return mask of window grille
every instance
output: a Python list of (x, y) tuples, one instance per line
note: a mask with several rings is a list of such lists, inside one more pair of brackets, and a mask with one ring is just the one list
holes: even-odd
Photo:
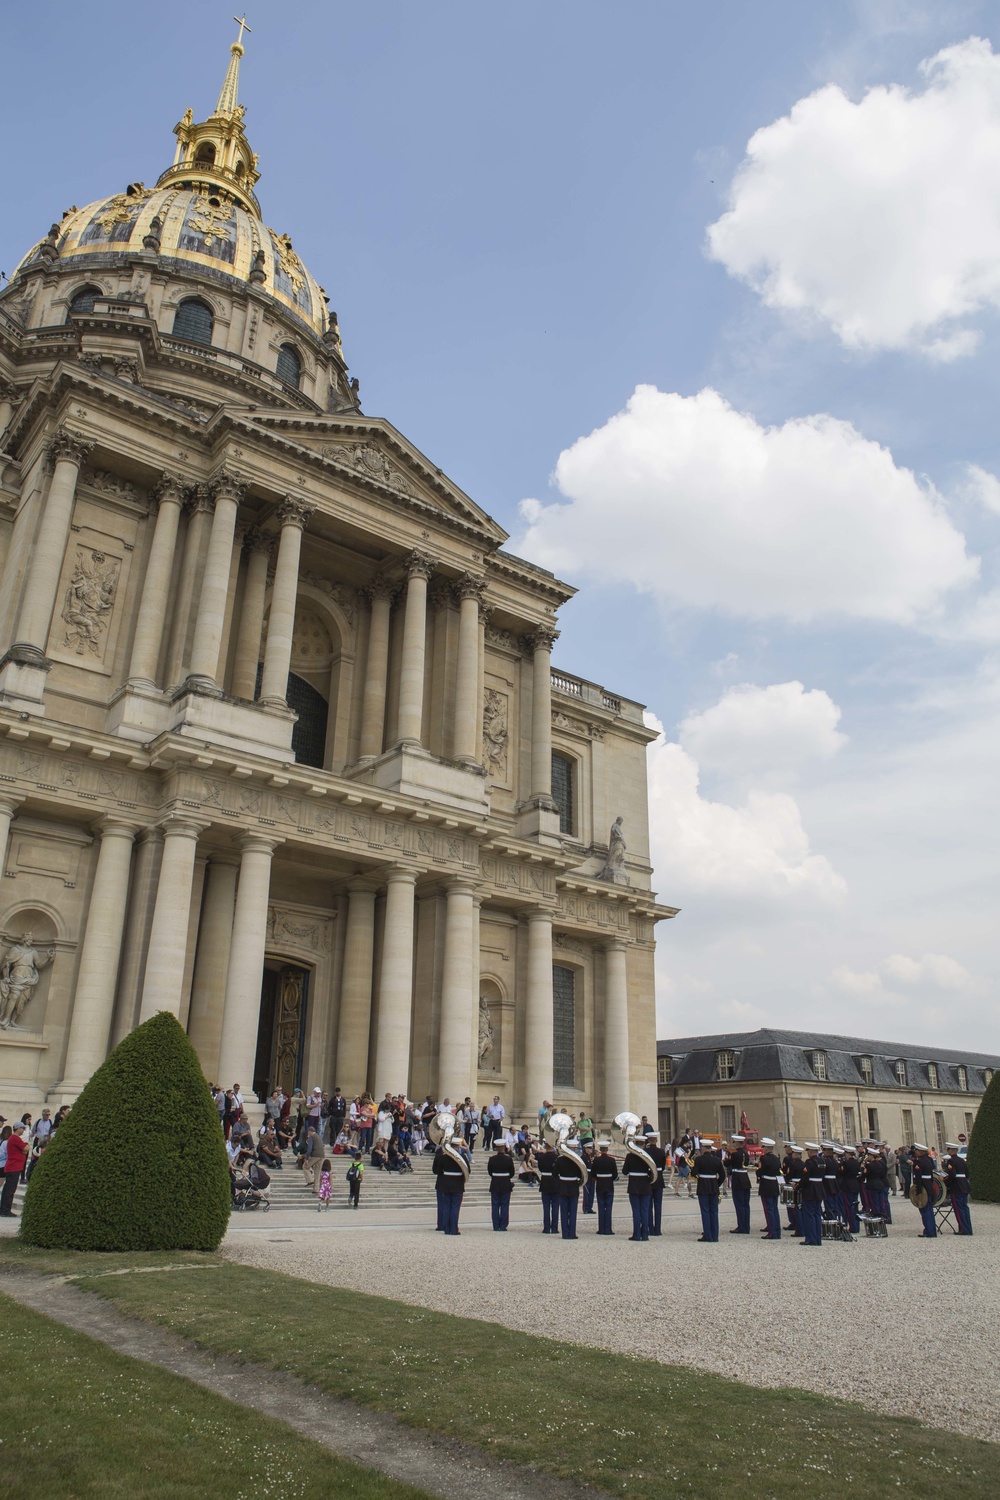
[(734, 1077), (736, 1069), (736, 1055), (734, 1051), (724, 1050), (717, 1053), (717, 1075), (720, 1080), (727, 1081)]
[(870, 1086), (873, 1081), (873, 1061), (871, 1057), (865, 1056), (860, 1059), (860, 1070), (863, 1082), (866, 1086)]
[(811, 1069), (815, 1078), (821, 1081), (827, 1081), (827, 1057), (824, 1051), (815, 1051), (810, 1054)]
[(719, 1119), (720, 1129), (722, 1133), (728, 1136), (734, 1132), (736, 1128), (736, 1106), (724, 1105), (719, 1107)]
[(280, 346), (278, 353), (276, 371), (278, 376), (284, 383), (297, 389), (300, 383), (302, 366), (300, 357), (294, 346), (286, 343)]
[(825, 1106), (819, 1106), (820, 1140), (829, 1140), (832, 1134), (831, 1111), (829, 1107)]
[(657, 1059), (657, 1080), (659, 1084), (668, 1084), (672, 1081), (673, 1061), (672, 1057), (668, 1056), (664, 1056)]
[(912, 1147), (915, 1141), (915, 1137), (913, 1121), (913, 1111), (905, 1109), (901, 1111), (902, 1121), (902, 1132), (903, 1142), (906, 1147)]
[(906, 1087), (908, 1082), (907, 1073), (907, 1066), (905, 1060), (899, 1059), (894, 1063), (894, 1070), (897, 1082), (901, 1087)]
[(559, 754), (552, 754), (552, 795), (559, 813), (559, 832), (567, 834), (574, 834), (575, 811), (574, 782), (575, 763), (569, 758)]
[(943, 1111), (935, 1111), (934, 1116), (936, 1143), (938, 1154), (943, 1157), (945, 1150), (946, 1141), (945, 1120)]
[(575, 1087), (576, 1077), (575, 1063), (576, 975), (572, 969), (556, 965), (553, 969), (553, 1083), (555, 1087)]
[(961, 1091), (968, 1091), (968, 1073), (966, 1067), (959, 1065), (957, 1069), (958, 1086)]
[(174, 337), (211, 346), (214, 326), (214, 318), (210, 306), (200, 299), (191, 298), (183, 300), (178, 306), (174, 317), (173, 332)]
[(879, 1129), (879, 1119), (877, 1109), (869, 1108), (867, 1112), (868, 1132), (869, 1138), (876, 1140), (881, 1140)]
[(855, 1122), (855, 1114), (854, 1107), (843, 1107), (843, 1139), (845, 1144), (852, 1145), (856, 1143)]
[(85, 314), (93, 311), (97, 299), (103, 296), (101, 289), (95, 286), (86, 286), (75, 293), (70, 302), (67, 315), (67, 322), (72, 314)]
[(939, 1073), (937, 1063), (932, 1062), (927, 1064), (928, 1082), (930, 1088), (937, 1089), (939, 1086)]

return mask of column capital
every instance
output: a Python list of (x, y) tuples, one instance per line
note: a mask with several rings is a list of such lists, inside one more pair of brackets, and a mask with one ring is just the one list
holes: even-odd
[(603, 949), (605, 953), (618, 952), (626, 952), (629, 945), (628, 939), (621, 937), (612, 937), (602, 944)]
[(259, 526), (248, 526), (243, 539), (243, 547), (249, 554), (260, 553), (270, 558), (273, 554), (275, 539), (273, 534), (264, 532)]
[(140, 824), (117, 813), (105, 813), (93, 823), (93, 827), (101, 834), (102, 840), (111, 837), (126, 838), (130, 841), (134, 840), (140, 829)]
[(0, 794), (0, 814), (6, 814), (11, 817), (15, 815), (25, 800), (24, 796), (14, 793), (4, 792)]
[(377, 600), (387, 601), (391, 603), (397, 591), (398, 586), (386, 578), (382, 573), (373, 576), (368, 585), (360, 590), (370, 606)]
[(86, 460), (94, 446), (92, 442), (64, 427), (59, 427), (48, 445), (47, 454), (49, 467), (53, 469), (57, 462), (64, 460), (72, 462), (79, 468)]
[(152, 508), (157, 509), (166, 504), (175, 504), (179, 507), (185, 503), (186, 487), (185, 483), (178, 475), (164, 471), (149, 493), (149, 499)]
[(363, 894), (375, 896), (378, 890), (378, 882), (374, 877), (364, 876), (355, 876), (346, 882), (346, 889), (349, 894)]
[(159, 825), (165, 838), (174, 837), (185, 837), (195, 840), (211, 825), (207, 820), (201, 819), (178, 813), (169, 813), (160, 821)]
[(249, 832), (238, 839), (238, 846), (241, 853), (256, 852), (271, 854), (284, 840), (281, 836), (259, 834), (255, 832)]
[(214, 500), (210, 485), (203, 483), (197, 483), (189, 487), (186, 495), (185, 506), (189, 515), (213, 513), (214, 508)]
[(534, 923), (544, 922), (551, 926), (554, 924), (555, 915), (554, 911), (550, 910), (531, 909), (526, 914), (526, 919), (529, 924)]
[(210, 866), (223, 866), (238, 867), (240, 862), (238, 853), (234, 851), (220, 850), (210, 850), (205, 854)]
[(414, 550), (407, 556), (405, 564), (407, 578), (422, 578), (427, 579), (431, 577), (436, 567), (436, 561), (426, 554)]
[(531, 653), (541, 650), (550, 652), (559, 636), (559, 631), (550, 626), (544, 625), (538, 625), (522, 636), (522, 642), (525, 650)]
[(228, 500), (237, 505), (242, 501), (246, 488), (245, 482), (234, 472), (227, 468), (223, 468), (214, 475), (211, 482), (212, 496), (216, 503), (222, 500)]
[(282, 528), (289, 526), (296, 526), (304, 531), (310, 516), (315, 512), (315, 506), (299, 496), (287, 494), (279, 504), (276, 512)]
[(457, 579), (454, 586), (458, 600), (473, 599), (482, 604), (486, 583), (484, 578), (470, 573), (465, 573)]
[(385, 878), (387, 886), (406, 883), (415, 887), (418, 871), (400, 866), (392, 866), (387, 872)]
[(429, 593), (429, 606), (434, 611), (454, 608), (456, 601), (455, 589), (451, 581), (440, 579), (434, 583)]
[(472, 895), (475, 891), (477, 882), (471, 875), (454, 875), (446, 878), (443, 885), (446, 892), (462, 892)]

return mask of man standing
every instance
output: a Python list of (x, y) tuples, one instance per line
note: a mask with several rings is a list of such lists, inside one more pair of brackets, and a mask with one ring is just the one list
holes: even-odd
[(773, 1150), (775, 1142), (772, 1138), (762, 1137), (761, 1144), (764, 1148), (764, 1153), (759, 1160), (757, 1172), (758, 1190), (765, 1218), (766, 1228), (761, 1237), (770, 1240), (781, 1239), (781, 1227), (778, 1203), (781, 1178), (780, 1163)]
[(602, 1140), (597, 1143), (598, 1153), (593, 1162), (591, 1169), (591, 1179), (594, 1184), (598, 1218), (597, 1234), (602, 1235), (613, 1235), (612, 1221), (614, 1196), (614, 1185), (619, 1176), (617, 1163), (610, 1153), (610, 1141)]
[(917, 1153), (913, 1168), (912, 1187), (920, 1193), (924, 1204), (918, 1206), (923, 1224), (923, 1231), (919, 1237), (928, 1238), (937, 1238), (937, 1233), (934, 1209), (933, 1189), (934, 1185), (934, 1164), (927, 1146), (917, 1142), (914, 1148)]
[(333, 1094), (329, 1101), (328, 1108), (330, 1146), (335, 1145), (339, 1136), (343, 1132), (347, 1113), (347, 1102), (342, 1093), (340, 1087), (336, 1086)]
[(633, 1231), (630, 1242), (648, 1242), (650, 1232), (653, 1176), (647, 1163), (634, 1149), (629, 1149), (623, 1163), (622, 1174), (626, 1181), (630, 1207), (632, 1213)]
[(537, 1112), (538, 1132), (539, 1142), (544, 1143), (545, 1139), (545, 1130), (553, 1108), (551, 1102), (544, 1099)]
[(731, 1138), (732, 1147), (727, 1162), (732, 1199), (736, 1215), (736, 1228), (728, 1231), (732, 1234), (750, 1235), (750, 1225), (751, 1186), (749, 1172), (749, 1158), (745, 1148), (745, 1136), (735, 1133)]
[(505, 1110), (497, 1094), (487, 1108), (486, 1113), (487, 1118), (484, 1131), (484, 1149), (488, 1150), (492, 1148), (501, 1131), (505, 1117)]
[(489, 1159), (487, 1169), (490, 1180), (490, 1186), (492, 1225), (494, 1231), (504, 1232), (508, 1229), (510, 1200), (515, 1172), (514, 1163), (505, 1143), (498, 1143), (495, 1153)]
[(720, 1157), (709, 1147), (695, 1158), (694, 1171), (697, 1181), (697, 1194), (703, 1229), (699, 1242), (717, 1242), (719, 1238), (719, 1191), (725, 1180), (725, 1171)]
[(20, 1122), (13, 1127), (12, 1132), (7, 1141), (7, 1154), (3, 1169), (3, 1186), (0, 1192), (0, 1216), (7, 1217), (17, 1216), (13, 1204), (18, 1184), (28, 1158), (28, 1147), (25, 1138), (25, 1126)]
[(558, 1156), (552, 1147), (543, 1140), (540, 1148), (536, 1155), (541, 1200), (543, 1212), (543, 1234), (557, 1233), (557, 1199), (555, 1179)]
[(852, 1234), (860, 1234), (860, 1222), (858, 1212), (861, 1182), (861, 1173), (856, 1151), (853, 1145), (845, 1146), (842, 1164), (842, 1194), (848, 1226)]
[(439, 1195), (438, 1203), (441, 1228), (446, 1235), (457, 1236), (461, 1233), (458, 1227), (461, 1204), (465, 1186), (467, 1173), (453, 1156), (446, 1152), (443, 1147), (437, 1147), (432, 1167)]
[(592, 1173), (595, 1156), (594, 1148), (592, 1143), (584, 1143), (581, 1137), (581, 1154), (587, 1169), (587, 1178), (583, 1187), (583, 1213), (590, 1216), (595, 1213), (594, 1203), (596, 1191), (596, 1183)]
[(803, 1246), (822, 1246), (822, 1207), (824, 1192), (825, 1161), (820, 1157), (818, 1143), (805, 1142), (807, 1159), (803, 1166), (800, 1194), (800, 1221), (803, 1229)]
[(325, 1153), (325, 1148), (320, 1131), (310, 1124), (307, 1130), (303, 1159), (303, 1176), (305, 1185), (318, 1195), (320, 1172)]
[(824, 1193), (823, 1216), (828, 1219), (840, 1219), (840, 1190), (841, 1174), (833, 1143), (829, 1141), (822, 1142), (824, 1175)]
[(42, 1147), (48, 1142), (52, 1129), (50, 1110), (45, 1108), (36, 1122), (31, 1133), (32, 1140)]
[(969, 1185), (967, 1164), (965, 1159), (960, 1156), (957, 1143), (947, 1143), (946, 1149), (949, 1153), (943, 1164), (944, 1175), (958, 1226), (958, 1234), (971, 1236), (973, 1232), (969, 1210)]
[(659, 1143), (658, 1132), (649, 1131), (646, 1136), (644, 1149), (648, 1155), (652, 1157), (657, 1169), (655, 1181), (652, 1185), (650, 1208), (650, 1236), (661, 1237), (662, 1211), (664, 1188), (664, 1172), (666, 1164), (666, 1154)]
[[(782, 1169), (786, 1182), (798, 1188), (804, 1174), (804, 1167), (802, 1159), (802, 1149), (793, 1143), (789, 1143), (787, 1156), (782, 1163)], [(795, 1198), (787, 1204), (788, 1220), (788, 1228), (792, 1236), (801, 1238), (803, 1232), (801, 1224), (800, 1199), (797, 1191)]]
[(572, 1155), (557, 1153), (554, 1177), (561, 1233), (564, 1240), (577, 1240), (577, 1219), (580, 1191), (584, 1178), (582, 1168), (582, 1158), (575, 1159)]

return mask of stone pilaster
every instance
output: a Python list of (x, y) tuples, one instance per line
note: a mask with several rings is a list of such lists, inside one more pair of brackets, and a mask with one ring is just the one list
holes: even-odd
[(211, 523), (213, 504), (209, 486), (199, 484), (189, 493), (186, 503), (188, 518), (176, 594), (173, 605), (165, 678), (167, 687), (175, 687), (184, 678), (188, 657), (187, 646), (195, 597), (196, 584), (207, 532)]
[(5, 793), (0, 796), (0, 878), (2, 878), (5, 866), (9, 840), (10, 826), (12, 821), (24, 799), (20, 797)]
[(218, 692), (217, 677), (228, 595), (228, 589), (238, 508), (244, 488), (232, 474), (224, 473), (213, 482), (214, 509), (198, 606), (188, 682), (193, 688)]
[(176, 542), (183, 500), (182, 482), (174, 476), (165, 474), (152, 495), (157, 508), (157, 513), (136, 623), (129, 668), (129, 680), (131, 684), (154, 688), (157, 684), (157, 671), (167, 611)]
[(524, 1013), (524, 1033), (525, 1041), (524, 1064), (520, 1090), (521, 1108), (526, 1113), (534, 1113), (544, 1099), (552, 1099), (553, 1083), (553, 997), (552, 942), (553, 919), (551, 912), (533, 912), (528, 916), (526, 995)]
[(408, 1089), (412, 1006), (414, 907), (415, 871), (394, 867), (388, 877), (379, 992), (374, 1090), (375, 1098), (383, 1097), (387, 1091), (398, 1092)]
[(438, 1066), (438, 1095), (460, 1099), (474, 1091), (473, 1060), (470, 1054), (471, 1026), (470, 1013), (474, 1000), (478, 1011), (478, 996), (474, 996), (473, 938), (474, 932), (474, 882), (457, 876), (447, 885), (443, 960), (441, 986), (441, 1009)]
[(188, 1034), (209, 1080), (216, 1081), (232, 938), (237, 880), (240, 860), (234, 855), (212, 853), (209, 863), (199, 930), (192, 987)]
[(163, 823), (164, 842), (149, 942), (139, 1019), (140, 1024), (163, 1009), (179, 1017), (182, 996), (195, 859), (198, 839), (206, 824), (180, 815), (172, 815)]
[(465, 575), (458, 581), (457, 590), (459, 601), (459, 630), (453, 746), (454, 758), (466, 764), (475, 764), (477, 760), (478, 734), (481, 709), (479, 685), (480, 606), (484, 589), (484, 581), (471, 575)]
[(551, 779), (552, 738), (551, 733), (551, 651), (559, 633), (546, 627), (538, 627), (526, 640), (532, 652), (531, 798), (538, 806), (552, 808)]
[(367, 1086), (373, 979), (375, 891), (369, 882), (359, 878), (348, 885), (348, 900), (335, 1071), (347, 1098), (352, 1098), (364, 1091)]
[(603, 1101), (605, 1118), (610, 1119), (622, 1111), (631, 1109), (631, 1092), (627, 968), (627, 945), (625, 939), (612, 939), (605, 948), (604, 1047), (604, 1084)]
[(413, 553), (408, 560), (399, 692), (398, 729), (399, 742), (404, 746), (419, 747), (422, 743), (422, 732), (425, 671), (427, 601), (427, 582), (433, 571), (434, 563), (423, 554)]
[(376, 759), (383, 752), (384, 744), (385, 714), (391, 603), (393, 596), (393, 586), (380, 576), (375, 576), (366, 592), (370, 607), (369, 638), (363, 696), (359, 759), (364, 760)]
[(245, 545), (247, 556), (246, 574), (237, 637), (232, 682), (232, 693), (236, 697), (252, 701), (255, 695), (257, 667), (259, 662), (269, 563), (273, 552), (273, 537), (253, 528), (247, 535)]
[(297, 497), (287, 496), (278, 508), (280, 531), (263, 667), (260, 703), (275, 707), (286, 707), (287, 682), (291, 657), (302, 537), (303, 531), (314, 508)]

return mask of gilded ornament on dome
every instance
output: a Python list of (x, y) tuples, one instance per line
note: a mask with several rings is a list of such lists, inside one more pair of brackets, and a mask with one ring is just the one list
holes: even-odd
[(202, 237), (206, 247), (211, 246), (215, 240), (230, 242), (235, 219), (232, 207), (228, 205), (214, 204), (207, 196), (199, 195), (192, 204), (187, 214), (186, 227)]
[(135, 219), (146, 200), (153, 195), (151, 190), (144, 190), (118, 194), (107, 202), (100, 213), (95, 216), (94, 222), (108, 234), (117, 224)]
[(301, 261), (293, 249), (291, 238), (286, 234), (278, 235), (271, 229), (271, 234), (277, 258), (296, 295), (300, 292), (305, 283), (305, 274)]

